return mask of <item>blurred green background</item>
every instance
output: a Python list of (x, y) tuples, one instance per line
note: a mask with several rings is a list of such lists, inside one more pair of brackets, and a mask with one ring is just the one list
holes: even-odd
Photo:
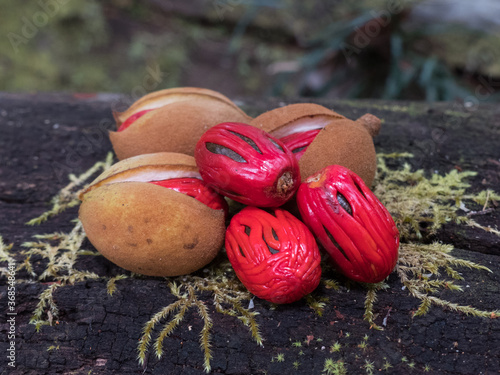
[(410, 100), (456, 100), (483, 102), (499, 101), (500, 84), (500, 49), (499, 2), (492, 0), (377, 1), (205, 0), (180, 1), (170, 0), (131, 0), (87, 1), (65, 0), (10, 1), (0, 0), (0, 91), (19, 92), (45, 91), (98, 92), (116, 92), (138, 96), (149, 91), (177, 86), (195, 86), (211, 88), (232, 97), (260, 96), (405, 99)]

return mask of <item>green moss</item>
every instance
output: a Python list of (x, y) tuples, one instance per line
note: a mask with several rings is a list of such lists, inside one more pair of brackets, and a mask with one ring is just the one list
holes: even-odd
[(10, 252), (13, 246), (13, 244), (6, 245), (1, 235), (0, 238), (0, 262), (14, 263), (14, 259), (11, 255)]
[[(475, 222), (470, 218), (460, 213), (461, 209), (466, 205), (476, 203), (484, 205), (488, 200), (493, 201), (500, 200), (500, 195), (490, 190), (486, 190), (475, 194), (465, 193), (470, 184), (467, 180), (471, 177), (476, 176), (476, 172), (467, 171), (459, 172), (455, 169), (444, 175), (432, 174), (430, 179), (424, 170), (413, 171), (408, 163), (404, 163), (401, 169), (396, 170), (388, 169), (386, 159), (399, 157), (399, 154), (379, 154), (377, 179), (374, 184), (374, 192), (393, 216), (400, 232), (402, 242), (406, 242), (423, 239), (424, 235), (429, 236), (435, 234), (438, 229), (448, 222), (465, 223), (470, 225)], [(403, 157), (410, 157), (407, 153)]]
[(163, 355), (163, 342), (179, 325), (183, 320), (187, 311), (191, 308), (196, 308), (203, 322), (203, 327), (200, 334), (200, 345), (204, 354), (204, 368), (207, 373), (211, 370), (210, 361), (212, 357), (210, 347), (210, 332), (212, 328), (212, 322), (209, 311), (204, 301), (199, 298), (201, 292), (210, 292), (216, 312), (235, 317), (249, 329), (251, 336), (258, 345), (262, 345), (262, 339), (256, 319), (258, 313), (243, 306), (248, 304), (252, 297), (250, 293), (244, 289), (230, 269), (228, 261), (217, 267), (209, 267), (206, 277), (186, 276), (176, 278), (169, 283), (171, 292), (178, 300), (164, 307), (157, 313), (144, 325), (143, 332), (138, 348), (138, 358), (140, 364), (144, 364), (147, 352), (151, 342), (154, 328), (163, 322), (166, 318), (170, 317), (169, 321), (163, 324), (163, 328), (153, 344), (156, 356), (159, 360)]
[(65, 187), (55, 196), (51, 199), (52, 208), (39, 216), (28, 221), (26, 225), (36, 225), (40, 224), (53, 216), (58, 214), (71, 207), (78, 205), (80, 202), (79, 197), (79, 193), (84, 189), (83, 184), (88, 184), (90, 178), (95, 177), (98, 172), (101, 173), (112, 165), (113, 161), (113, 154), (109, 152), (105, 160), (106, 161), (98, 162), (88, 170), (78, 176), (72, 174), (68, 175), (70, 183)]
[(322, 373), (329, 375), (345, 375), (347, 374), (347, 370), (345, 366), (345, 363), (341, 360), (335, 361), (331, 358), (327, 358), (324, 363), (324, 367), (323, 368)]
[[(396, 154), (378, 154), (379, 168), (374, 192), (391, 213), (400, 232), (401, 243), (396, 271), (402, 283), (412, 296), (420, 299), (421, 303), (414, 316), (426, 314), (433, 304), (470, 315), (485, 317), (497, 316), (499, 311), (485, 311), (469, 306), (464, 306), (439, 298), (435, 294), (442, 290), (462, 291), (461, 287), (455, 283), (462, 278), (457, 270), (462, 267), (491, 272), (488, 268), (470, 261), (455, 257), (451, 254), (453, 246), (440, 243), (423, 243), (422, 241), (433, 235), (445, 224), (451, 222), (470, 225), (500, 235), (496, 229), (484, 227), (462, 213), (465, 205), (481, 204), (484, 211), (489, 203), (500, 200), (500, 195), (490, 190), (482, 191), (475, 194), (466, 193), (471, 184), (466, 181), (477, 173), (468, 171), (459, 172), (455, 169), (444, 175), (433, 174), (429, 179), (423, 170), (412, 171), (408, 163), (404, 163), (402, 168), (395, 170), (387, 168), (386, 159), (399, 156)], [(365, 318), (373, 324), (372, 305), (365, 303)], [(375, 297), (368, 295), (366, 302)], [(442, 278), (443, 271), (447, 277)], [(423, 228), (425, 223), (425, 233)]]
[(108, 282), (107, 283), (107, 293), (111, 296), (116, 292), (117, 286), (116, 288), (116, 283), (117, 281), (125, 279), (129, 277), (130, 276), (123, 274), (121, 274), (114, 277), (110, 278)]

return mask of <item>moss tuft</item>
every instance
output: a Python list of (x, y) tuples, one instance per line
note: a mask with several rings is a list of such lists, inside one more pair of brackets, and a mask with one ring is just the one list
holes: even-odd
[(71, 207), (77, 206), (80, 202), (78, 196), (80, 191), (82, 191), (82, 185), (89, 182), (90, 177), (95, 176), (98, 172), (102, 172), (110, 167), (113, 162), (113, 154), (109, 152), (105, 160), (98, 162), (88, 170), (78, 176), (71, 174), (67, 176), (71, 182), (65, 187), (55, 196), (51, 199), (52, 208), (39, 216), (28, 221), (26, 225), (37, 225), (62, 212)]
[(212, 302), (217, 312), (235, 317), (247, 327), (256, 343), (262, 346), (263, 341), (255, 318), (259, 313), (243, 307), (244, 303), (248, 304), (252, 297), (239, 282), (232, 271), (223, 271), (229, 268), (227, 263), (208, 269), (207, 277), (189, 276), (178, 277), (168, 283), (172, 294), (177, 300), (161, 309), (144, 325), (143, 333), (138, 346), (138, 359), (140, 364), (144, 365), (147, 352), (151, 343), (154, 329), (165, 319), (170, 317), (169, 321), (163, 324), (163, 327), (153, 345), (156, 357), (160, 359), (163, 355), (163, 342), (180, 324), (184, 319), (187, 311), (192, 307), (196, 308), (203, 322), (203, 327), (200, 333), (200, 346), (204, 354), (204, 368), (207, 373), (211, 370), (210, 361), (212, 357), (210, 339), (210, 331), (212, 327), (212, 320), (207, 306), (200, 298), (200, 293), (209, 292), (212, 296)]

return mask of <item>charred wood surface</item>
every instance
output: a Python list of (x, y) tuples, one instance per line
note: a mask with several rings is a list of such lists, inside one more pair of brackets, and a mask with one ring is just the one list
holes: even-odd
[[(369, 362), (373, 363), (373, 373), (500, 374), (500, 319), (472, 317), (435, 306), (423, 317), (412, 317), (421, 302), (410, 296), (393, 274), (388, 279), (389, 289), (378, 293), (374, 308), (375, 322), (384, 327), (382, 331), (372, 330), (363, 318), (366, 289), (356, 285), (336, 291), (320, 286), (319, 294), (330, 298), (322, 316), (318, 316), (305, 301), (275, 308), (265, 301), (255, 300), (255, 309), (265, 345), (261, 348), (252, 339), (247, 329), (236, 318), (216, 313), (208, 294), (205, 301), (214, 322), (212, 330), (212, 373), (229, 374), (323, 374), (327, 358), (345, 358), (348, 373), (369, 373)], [(54, 299), (59, 309), (59, 317), (51, 326), (43, 325), (38, 333), (29, 321), (43, 291), (51, 282), (16, 283), (16, 368), (8, 367), (7, 291), (5, 279), (0, 279), (0, 374), (203, 374), (203, 357), (199, 342), (202, 321), (195, 311), (190, 311), (182, 324), (164, 342), (165, 355), (159, 361), (150, 349), (144, 368), (137, 363), (137, 346), (143, 326), (158, 310), (175, 300), (163, 278), (142, 277), (122, 280), (112, 297), (107, 293), (105, 280), (79, 282), (54, 291)], [(111, 109), (124, 109), (127, 99), (118, 95), (20, 94), (0, 94), (0, 234), (6, 244), (13, 244), (12, 255), (21, 262), (22, 242), (31, 241), (35, 234), (71, 231), (78, 208), (74, 207), (38, 226), (27, 226), (26, 222), (47, 210), (51, 198), (68, 183), (68, 174), (80, 174), (105, 157), (111, 149), (106, 130), (113, 128)], [(408, 161), (414, 169), (423, 169), (431, 173), (446, 173), (453, 169), (477, 171), (477, 175), (470, 179), (472, 193), (487, 189), (500, 192), (500, 110), (492, 106), (481, 106), (472, 110), (459, 105), (439, 103), (430, 104), (375, 101), (338, 101), (314, 100), (354, 120), (367, 112), (383, 118), (382, 131), (375, 141), (377, 152), (409, 152), (415, 155)], [(494, 272), (461, 269), (463, 292), (443, 291), (438, 296), (454, 302), (486, 310), (498, 310), (500, 306), (500, 237), (477, 228), (449, 223), (428, 241), (437, 240), (455, 246), (454, 255), (486, 266)], [(113, 276), (121, 271), (101, 257), (94, 257), (89, 263), (76, 265), (102, 275)], [(284, 103), (277, 100), (264, 101), (245, 99), (237, 102), (252, 116)], [(500, 208), (495, 207), (473, 218), (484, 227), (500, 228)], [(338, 352), (332, 352), (331, 347), (337, 342), (342, 345)], [(93, 249), (87, 241), (84, 248)]]

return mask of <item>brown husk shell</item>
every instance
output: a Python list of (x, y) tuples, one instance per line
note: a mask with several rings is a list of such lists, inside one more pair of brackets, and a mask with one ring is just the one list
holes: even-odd
[(120, 183), (107, 184), (90, 191), (85, 195), (79, 211), (79, 216), (89, 240), (102, 255), (119, 266), (130, 271), (151, 276), (176, 276), (191, 273), (203, 267), (213, 260), (223, 245), (225, 230), (223, 210), (214, 210), (193, 198), (170, 189), (144, 182), (124, 182)]
[(162, 152), (158, 153), (138, 155), (118, 162), (113, 165), (96, 178), (87, 188), (80, 193), (79, 198), (82, 199), (85, 194), (91, 190), (96, 188), (104, 184), (116, 182), (118, 179), (122, 179), (137, 172), (161, 170), (176, 170), (186, 172), (186, 178), (188, 173), (191, 175), (196, 173), (200, 178), (194, 157), (184, 154), (169, 152)]
[(345, 119), (345, 117), (323, 106), (312, 103), (296, 103), (285, 106), (276, 108), (266, 112), (258, 116), (251, 121), (250, 124), (272, 134), (273, 132), (298, 120), (309, 117), (321, 116), (327, 118), (331, 118), (332, 121), (341, 119)]
[(194, 149), (197, 142), (206, 130), (222, 122), (240, 122), (247, 123), (252, 119), (237, 108), (219, 100), (193, 100), (172, 103), (147, 113), (141, 117), (128, 128), (120, 132), (110, 132), (110, 139), (119, 160), (142, 154), (160, 152), (174, 152), (194, 155)]
[(372, 185), (376, 170), (376, 155), (372, 137), (370, 133), (361, 121), (354, 121), (345, 119), (332, 122), (321, 130), (300, 159), (299, 164), (302, 180), (304, 181), (316, 172), (329, 165), (338, 164), (350, 169), (360, 176), (368, 186)]
[(117, 128), (128, 118), (135, 113), (147, 108), (157, 108), (161, 106), (170, 104), (174, 102), (198, 100), (214, 100), (223, 102), (234, 107), (244, 115), (244, 112), (233, 102), (228, 98), (222, 94), (216, 91), (208, 89), (195, 87), (178, 87), (151, 92), (133, 103), (125, 112), (113, 112), (113, 115), (117, 123)]

